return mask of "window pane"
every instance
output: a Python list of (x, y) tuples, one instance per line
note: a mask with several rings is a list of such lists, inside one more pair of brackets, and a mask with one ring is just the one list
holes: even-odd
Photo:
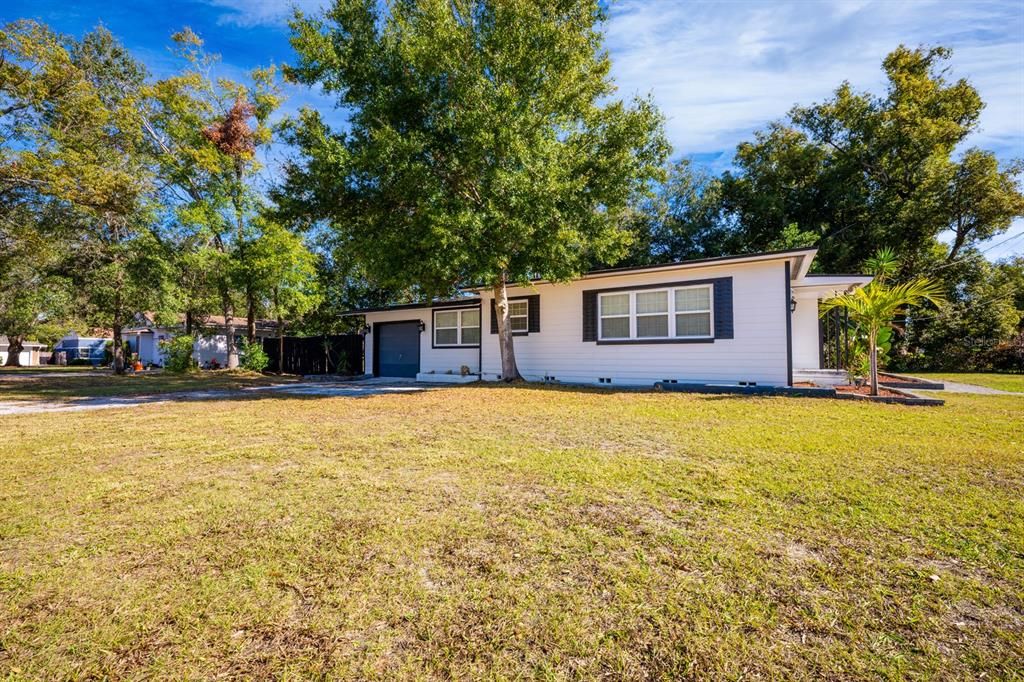
[(676, 315), (676, 336), (711, 336), (710, 317), (710, 313), (690, 313)]
[(510, 317), (511, 325), (512, 332), (524, 332), (528, 331), (528, 318), (525, 316)]
[(478, 309), (462, 311), (462, 325), (465, 327), (479, 327), (479, 322), (480, 318)]
[(624, 315), (629, 314), (629, 294), (617, 294), (613, 295), (605, 295), (600, 297), (600, 303), (601, 315)]
[(637, 316), (637, 337), (668, 337), (668, 314), (664, 315), (659, 315)]
[(654, 313), (668, 313), (668, 294), (664, 291), (658, 292), (638, 292), (636, 295), (636, 309), (637, 314)]
[(454, 327), (458, 326), (458, 311), (447, 311), (445, 312), (437, 312), (435, 315), (435, 327)]
[(441, 345), (456, 345), (458, 342), (458, 330), (454, 328), (448, 329), (436, 329), (435, 332), (436, 344)]
[(698, 288), (680, 289), (675, 291), (675, 301), (676, 311), (699, 310), (710, 310), (710, 289), (706, 287), (700, 287)]
[(526, 316), (528, 309), (528, 301), (510, 301), (510, 316)]
[(462, 344), (478, 344), (480, 341), (480, 328), (478, 327), (464, 327), (462, 331)]
[(630, 319), (626, 317), (619, 318), (602, 318), (601, 323), (601, 338), (629, 338)]

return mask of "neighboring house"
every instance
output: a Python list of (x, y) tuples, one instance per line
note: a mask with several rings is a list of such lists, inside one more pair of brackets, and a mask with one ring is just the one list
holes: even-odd
[[(40, 354), (46, 346), (40, 343), (28, 341), (24, 342), (22, 351), (19, 355), (20, 366), (36, 366), (40, 364)], [(0, 336), (0, 366), (6, 364), (8, 357), (9, 341), (7, 336)]]
[(55, 344), (53, 352), (53, 362), (65, 364), (77, 359), (86, 359), (94, 365), (101, 365), (105, 359), (106, 344), (112, 340), (110, 336), (81, 336), (76, 332), (70, 332)]
[[(123, 335), (130, 345), (132, 352), (138, 354), (139, 361), (146, 365), (163, 366), (166, 360), (166, 354), (160, 342), (184, 333), (183, 317), (181, 323), (172, 327), (163, 327), (155, 325), (148, 316), (140, 316), (135, 326), (124, 330)], [(222, 367), (227, 363), (227, 335), (223, 317), (212, 316), (196, 327), (193, 357), (199, 366), (203, 366), (214, 360)], [(256, 320), (257, 340), (269, 337), (276, 337), (276, 322), (267, 320)], [(236, 342), (240, 345), (246, 334), (246, 322), (244, 318), (235, 318), (234, 330)]]
[(133, 354), (137, 355), (140, 362), (147, 366), (152, 365), (162, 367), (166, 360), (166, 355), (161, 346), (161, 342), (172, 338), (173, 334), (170, 330), (157, 327), (144, 327), (138, 326), (123, 330), (122, 335), (124, 339), (128, 344)]
[[(819, 383), (839, 383), (844, 373), (822, 370), (822, 344), (817, 301), (868, 283), (871, 277), (860, 275), (815, 276), (807, 274), (817, 250), (812, 248), (640, 267), (597, 270), (564, 285), (541, 281), (508, 289), (517, 368), (526, 380), (626, 386), (650, 386), (656, 382), (739, 384), (786, 386), (811, 377)], [(414, 377), (424, 381), (500, 380), (501, 366), (492, 291), (478, 288), (471, 297), (420, 305), (407, 305), (351, 311), (365, 316), (368, 334), (365, 345), (365, 368), (375, 376)]]

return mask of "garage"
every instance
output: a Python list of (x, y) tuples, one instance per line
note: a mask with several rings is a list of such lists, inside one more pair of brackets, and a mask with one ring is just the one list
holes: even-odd
[(376, 365), (374, 375), (382, 377), (404, 377), (415, 378), (420, 368), (420, 320), (398, 322), (380, 323), (374, 325), (375, 349), (374, 356)]

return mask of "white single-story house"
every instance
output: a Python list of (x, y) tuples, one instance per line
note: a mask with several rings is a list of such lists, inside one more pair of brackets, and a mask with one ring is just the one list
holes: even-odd
[[(123, 330), (123, 336), (128, 343), (132, 351), (144, 365), (163, 366), (166, 361), (166, 352), (160, 343), (184, 333), (184, 324), (173, 327), (163, 327), (155, 325), (145, 316), (140, 316), (139, 325)], [(200, 367), (214, 360), (223, 368), (227, 364), (227, 343), (226, 326), (222, 317), (216, 316), (205, 319), (194, 333), (193, 358)], [(257, 340), (276, 336), (276, 322), (268, 320), (256, 320)], [(246, 320), (242, 318), (234, 318), (234, 329), (236, 342), (240, 345), (246, 334)]]
[[(655, 382), (782, 386), (813, 379), (817, 383), (841, 383), (845, 374), (822, 366), (823, 356), (818, 301), (868, 283), (872, 278), (862, 275), (810, 275), (809, 270), (817, 249), (805, 249), (696, 260), (661, 265), (597, 270), (568, 283), (537, 282), (508, 288), (517, 367), (525, 380), (620, 386), (652, 386)], [(350, 311), (366, 318), (365, 368), (378, 377), (414, 377), (422, 381), (500, 380), (501, 366), (492, 290), (478, 289), (459, 299)]]
[[(47, 345), (30, 341), (25, 341), (22, 345), (22, 350), (19, 356), (19, 361), (21, 366), (36, 366), (40, 364), (40, 353)], [(9, 340), (7, 336), (0, 336), (0, 366), (6, 364), (8, 358)]]

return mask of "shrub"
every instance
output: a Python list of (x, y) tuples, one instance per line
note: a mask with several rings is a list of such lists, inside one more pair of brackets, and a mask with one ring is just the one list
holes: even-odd
[(251, 343), (247, 340), (243, 340), (241, 350), (240, 364), (243, 369), (256, 372), (262, 372), (269, 365), (269, 358), (262, 345), (259, 341)]
[(84, 358), (78, 357), (67, 362), (68, 366), (93, 366), (94, 363), (88, 358)]
[(181, 335), (160, 342), (162, 348), (166, 354), (165, 371), (177, 373), (183, 373), (195, 368), (196, 364), (193, 357), (194, 337), (190, 335)]
[(1009, 341), (999, 344), (989, 352), (988, 357), (994, 371), (1024, 373), (1024, 332), (1020, 332)]

